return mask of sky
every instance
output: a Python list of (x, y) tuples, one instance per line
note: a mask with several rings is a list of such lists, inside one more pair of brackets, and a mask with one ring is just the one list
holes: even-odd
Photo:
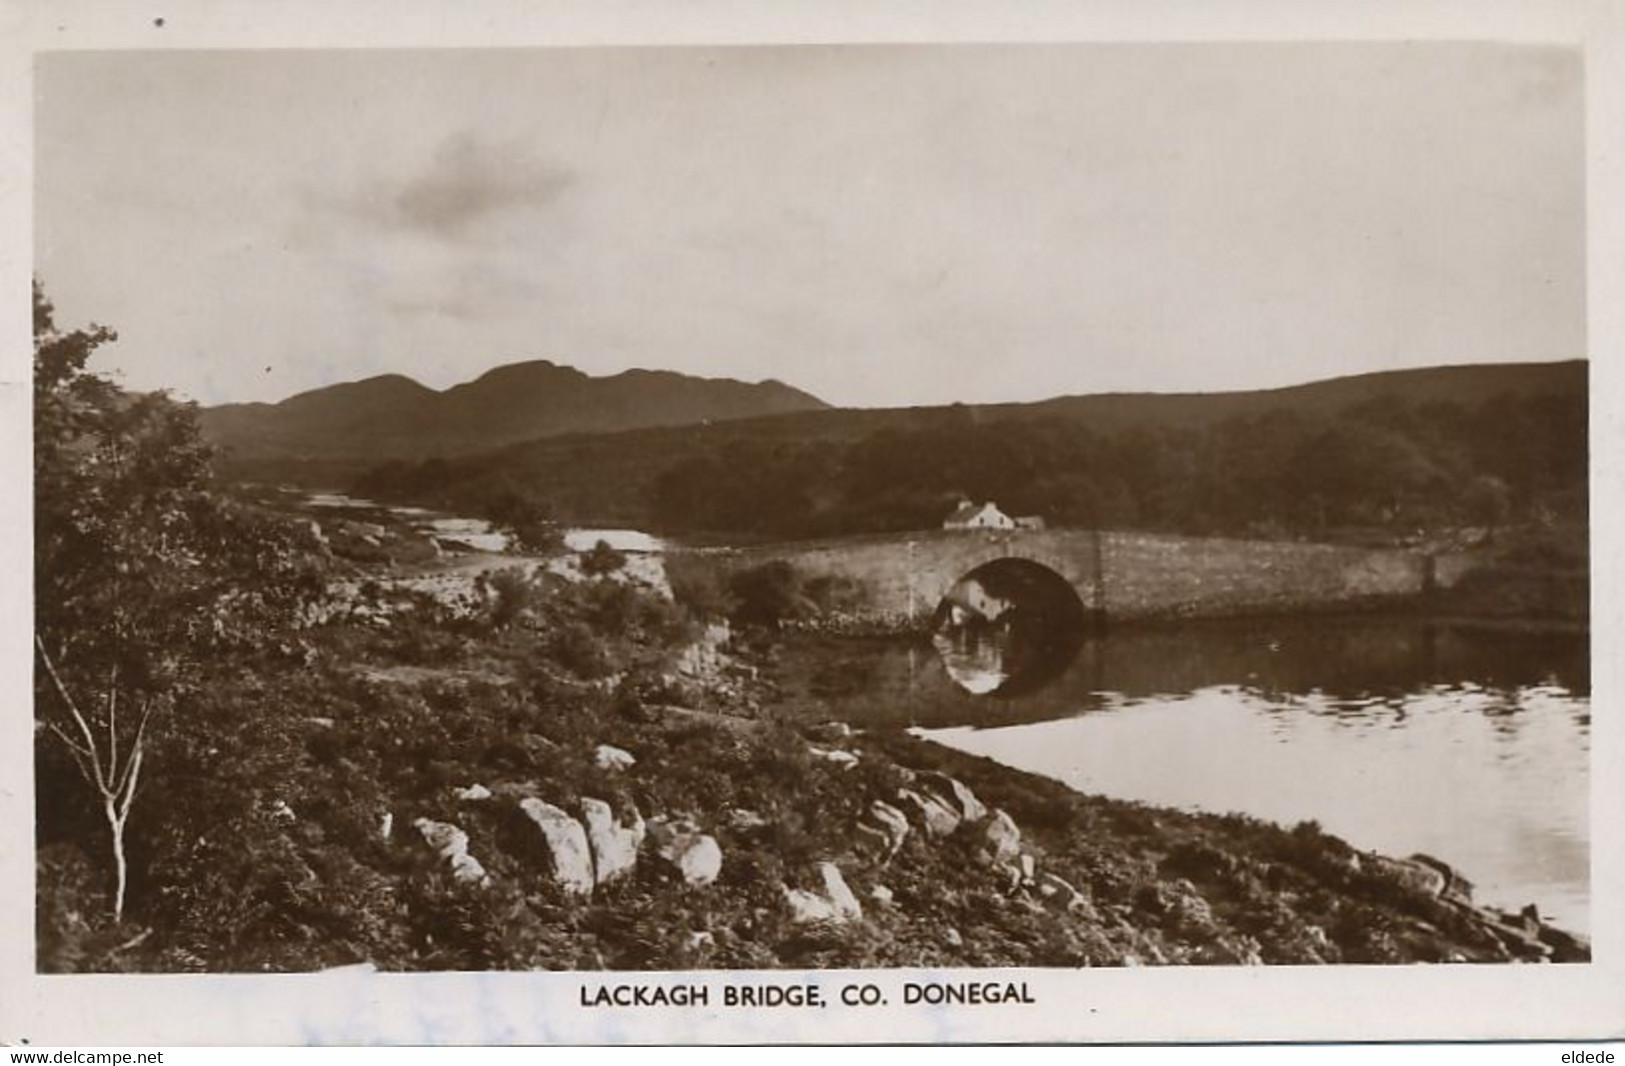
[(865, 406), (1014, 401), (1106, 391), (1211, 391), (1268, 387), (1404, 366), (1585, 357), (1583, 72), (1579, 51), (1552, 47), (1435, 43), (970, 45), (360, 51), (66, 52), (41, 55), (36, 82), (35, 268), (65, 327), (96, 320), (120, 332), (97, 362), (132, 388), (164, 387), (206, 404), (275, 399), (336, 382), (398, 372), (441, 389), (504, 363), (544, 357), (600, 376), (637, 366), (753, 381), (776, 377), (840, 405)]

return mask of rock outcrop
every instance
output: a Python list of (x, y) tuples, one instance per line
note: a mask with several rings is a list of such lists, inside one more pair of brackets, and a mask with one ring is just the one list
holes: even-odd
[(540, 829), (544, 844), (551, 858), (553, 878), (556, 884), (568, 894), (577, 895), (591, 894), (595, 884), (591, 852), (584, 826), (566, 812), (535, 797), (527, 797), (519, 802), (519, 809)]

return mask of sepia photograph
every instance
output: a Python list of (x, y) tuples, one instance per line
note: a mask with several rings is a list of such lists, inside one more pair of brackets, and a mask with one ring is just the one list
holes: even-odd
[(1593, 411), (1587, 256), (1587, 54), (1577, 43), (1492, 39), (932, 40), (173, 47), (158, 11), (130, 15), (151, 45), (36, 50), (31, 73), (32, 458), (30, 615), (9, 628), (32, 693), (22, 820), (34, 976), (266, 975), (362, 992), (395, 975), (553, 974), (574, 1018), (649, 1010), (798, 1012), (1003, 1011), (1009, 1032), (1088, 1040), (1050, 976), (1137, 970), (1366, 974), (1556, 971), (1583, 985), (1611, 896), (1595, 877), (1593, 789)]

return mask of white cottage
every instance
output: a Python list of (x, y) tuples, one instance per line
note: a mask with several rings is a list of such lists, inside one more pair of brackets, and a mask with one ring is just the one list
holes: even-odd
[(979, 505), (963, 499), (956, 508), (943, 522), (943, 528), (947, 530), (996, 529), (1015, 529), (1016, 521), (998, 509), (992, 500)]

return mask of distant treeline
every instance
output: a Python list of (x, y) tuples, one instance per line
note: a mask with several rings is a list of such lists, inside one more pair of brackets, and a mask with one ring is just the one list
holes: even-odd
[(1587, 410), (1583, 392), (1551, 395), (1502, 395), (1471, 405), (1387, 396), (1353, 405), (1330, 417), (1308, 417), (1285, 408), (1190, 428), (1144, 427), (1103, 432), (1070, 418), (983, 419), (970, 409), (951, 407), (852, 439), (667, 432), (599, 438), (568, 448), (518, 449), (476, 458), (388, 464), (363, 475), (355, 489), (374, 498), (423, 502), (483, 514), (519, 495), (565, 511), (571, 520), (616, 520), (663, 532), (792, 538), (937, 527), (959, 497), (996, 501), (1006, 513), (1041, 516), (1053, 525), (1170, 530), (1188, 533), (1310, 537), (1405, 536), (1421, 531), (1537, 520), (1575, 521), (1586, 514)]

